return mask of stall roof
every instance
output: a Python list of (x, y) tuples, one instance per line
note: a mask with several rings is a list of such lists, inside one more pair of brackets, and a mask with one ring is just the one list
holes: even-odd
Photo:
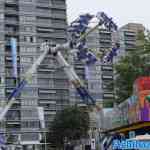
[(103, 131), (102, 133), (113, 133), (113, 132), (117, 133), (121, 133), (128, 132), (133, 130), (140, 129), (146, 127), (150, 127), (150, 121), (148, 122), (149, 121), (145, 121), (143, 122), (139, 122), (127, 125), (115, 128)]

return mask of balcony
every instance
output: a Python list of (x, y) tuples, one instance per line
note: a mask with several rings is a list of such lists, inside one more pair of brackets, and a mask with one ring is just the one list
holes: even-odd
[(43, 106), (45, 111), (56, 111), (56, 106), (52, 107), (53, 106)]
[(102, 79), (112, 80), (113, 78), (113, 76), (111, 75), (102, 75)]
[(53, 94), (57, 92), (55, 90), (47, 89), (39, 89), (39, 93), (42, 94)]
[(19, 35), (19, 32), (15, 31), (10, 31), (6, 30), (5, 33), (7, 35), (11, 36), (15, 36)]
[(39, 103), (42, 104), (52, 104), (52, 105), (56, 104), (56, 101), (51, 101), (43, 99), (39, 99)]
[(100, 29), (99, 34), (110, 35), (111, 35), (111, 32), (105, 29)]
[(7, 125), (19, 125), (20, 123), (20, 121), (18, 120), (7, 120), (6, 124), (7, 122)]
[(104, 93), (103, 96), (103, 98), (113, 99), (114, 98), (114, 94), (112, 93)]
[(65, 19), (66, 18), (66, 14), (60, 13), (53, 13), (52, 16), (52, 18)]
[(52, 89), (59, 90), (59, 89), (62, 90), (68, 90), (69, 85), (63, 85), (65, 86), (61, 85), (59, 86), (54, 86), (54, 88)]
[(56, 111), (44, 111), (44, 114), (55, 115), (56, 115)]
[(13, 5), (17, 5), (18, 1), (19, 0), (5, 0), (5, 3), (11, 5), (9, 4)]
[(113, 67), (111, 66), (102, 66), (102, 71), (113, 71)]
[(36, 16), (41, 17), (49, 17), (47, 18), (53, 17), (51, 15), (51, 11), (50, 10), (46, 10), (42, 9), (44, 10), (38, 9), (37, 8)]
[(53, 79), (54, 78), (53, 74), (46, 75), (48, 74), (44, 73), (39, 72), (41, 73), (39, 73), (38, 71), (38, 77), (39, 81), (41, 79), (51, 79), (52, 78)]
[(66, 79), (67, 81), (68, 77), (65, 75), (67, 74), (62, 75), (58, 74), (55, 74), (54, 77), (54, 79)]
[(17, 10), (9, 9), (5, 9), (5, 14), (10, 15), (18, 15), (18, 11)]
[(15, 126), (13, 127), (6, 127), (6, 131), (9, 132), (15, 133), (20, 132), (20, 127), (16, 128), (18, 127), (15, 127), (17, 125), (13, 125)]
[(55, 70), (54, 69), (46, 68), (38, 68), (38, 71), (41, 72), (54, 72)]
[(5, 22), (5, 24), (18, 26), (19, 24), (17, 20), (6, 19)]
[(66, 29), (67, 25), (67, 24), (56, 23), (52, 23), (52, 27), (55, 28), (62, 29)]
[(131, 31), (125, 31), (124, 34), (125, 36), (136, 37), (136, 33)]
[(61, 38), (65, 39), (66, 37), (65, 33), (37, 33), (37, 36), (41, 37), (45, 37), (56, 38)]
[(37, 1), (36, 5), (37, 7), (50, 8), (51, 6), (50, 0), (48, 3), (43, 1), (44, 2), (41, 2)]
[(66, 7), (65, 3), (53, 3), (51, 7), (52, 8), (57, 9), (61, 9), (66, 10)]
[(111, 39), (107, 38), (100, 38), (100, 43), (103, 42), (107, 43), (111, 43), (112, 42)]

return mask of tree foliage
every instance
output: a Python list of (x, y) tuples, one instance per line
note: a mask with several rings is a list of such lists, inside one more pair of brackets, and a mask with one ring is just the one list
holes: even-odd
[(67, 139), (69, 141), (79, 139), (87, 135), (87, 132), (89, 128), (89, 117), (88, 112), (86, 112), (82, 109), (76, 106), (72, 106), (65, 109), (60, 112), (57, 113), (55, 118), (50, 129), (51, 130), (50, 141), (52, 143), (58, 147), (60, 147), (64, 144), (64, 140)]
[(123, 57), (120, 60), (115, 66), (116, 74), (115, 84), (116, 90), (116, 101), (119, 103), (127, 99), (132, 93), (132, 89), (134, 81), (140, 76), (149, 76), (150, 74), (150, 34), (148, 31), (147, 34), (141, 33), (138, 34), (137, 42), (136, 46), (137, 45), (135, 50), (129, 52)]

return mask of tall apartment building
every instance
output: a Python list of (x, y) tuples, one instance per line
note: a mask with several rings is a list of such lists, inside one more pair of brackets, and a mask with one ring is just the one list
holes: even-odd
[(120, 28), (117, 33), (113, 34), (113, 40), (119, 42), (120, 44), (120, 50), (118, 51), (118, 55), (116, 58), (115, 56), (114, 63), (118, 63), (117, 62), (120, 58), (120, 57), (125, 55), (127, 53), (125, 52), (137, 50), (135, 49), (136, 45), (137, 43), (138, 45), (137, 36), (139, 32), (144, 32), (145, 29), (143, 25), (142, 24), (134, 23), (129, 23), (121, 27)]
[[(66, 29), (67, 25), (66, 20), (66, 7), (65, 0), (0, 0), (0, 75), (1, 79), (0, 92), (0, 99), (1, 105), (7, 102), (6, 99), (12, 91), (15, 86), (23, 79), (23, 75), (31, 65), (38, 57), (42, 52), (39, 48), (40, 44), (46, 40), (54, 45), (57, 43), (62, 43), (66, 42)], [(66, 76), (63, 71), (59, 68), (58, 64), (54, 58), (50, 55), (48, 55), (40, 66), (37, 71), (32, 77), (32, 82), (25, 87), (25, 88), (21, 93), (16, 99), (15, 103), (8, 112), (5, 119), (5, 127), (1, 129), (1, 132), (6, 133), (5, 137), (7, 140), (7, 144), (13, 145), (20, 145), (20, 149), (42, 149), (42, 145), (40, 145), (40, 140), (45, 143), (44, 139), (46, 139), (41, 131), (41, 130), (37, 107), (44, 107), (44, 113), (46, 129), (48, 128), (55, 115), (57, 110), (64, 108), (68, 103), (69, 99), (68, 81)], [(11, 37), (17, 38), (17, 57), (18, 77), (16, 81), (12, 76), (13, 72), (10, 42)], [(44, 148), (46, 149), (46, 143)]]
[[(125, 56), (127, 53), (132, 51), (132, 52), (136, 51), (136, 47), (139, 41), (137, 39), (138, 33), (143, 32), (144, 32), (145, 29), (143, 25), (142, 24), (134, 23), (129, 23), (121, 27), (120, 28), (114, 35), (113, 33), (113, 40), (119, 42), (120, 44), (120, 49), (117, 53), (117, 56), (113, 59), (113, 63), (115, 64), (119, 61), (121, 57)], [(114, 72), (116, 75), (115, 71), (114, 69)], [(114, 77), (115, 79), (115, 76)]]
[[(113, 104), (114, 95), (112, 81), (113, 83), (113, 67), (112, 63), (110, 63), (104, 64), (102, 60), (98, 62), (97, 62), (95, 66), (95, 69), (94, 67), (90, 67), (89, 70), (88, 86), (89, 90), (94, 97), (98, 101), (102, 102), (103, 106), (106, 107), (111, 107)], [(109, 50), (112, 46), (112, 33), (104, 29), (98, 29), (89, 35), (87, 39), (88, 47), (92, 49), (95, 49), (104, 53)]]
[[(113, 80), (113, 69), (112, 64), (105, 64), (101, 61), (96, 62), (96, 63), (97, 64), (86, 67), (87, 66), (76, 58), (70, 57), (70, 62), (74, 68), (76, 72), (88, 90), (90, 94), (97, 103), (102, 106), (102, 105), (108, 107), (113, 105), (113, 85), (112, 88), (110, 84)], [(92, 49), (96, 49), (98, 51), (105, 51), (111, 48), (112, 43), (111, 34), (111, 33), (106, 30), (103, 30), (97, 29), (88, 35), (87, 40), (87, 46)], [(91, 129), (100, 128), (102, 127), (103, 119), (103, 113), (101, 110), (100, 112), (96, 114), (92, 113), (90, 115), (90, 125)], [(70, 88), (70, 100), (72, 104), (77, 104), (82, 107), (86, 106), (81, 99), (79, 95), (76, 91), (73, 86), (71, 87)]]

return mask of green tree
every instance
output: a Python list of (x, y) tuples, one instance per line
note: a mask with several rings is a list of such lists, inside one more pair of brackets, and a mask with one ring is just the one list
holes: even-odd
[(52, 121), (52, 125), (50, 128), (51, 133), (50, 136), (49, 141), (58, 147), (62, 147), (64, 145), (64, 141), (66, 138), (68, 142), (69, 141), (80, 139), (82, 137), (86, 136), (89, 129), (89, 113), (84, 110), (76, 106), (72, 106), (65, 109), (60, 112), (56, 113), (56, 116), (53, 122)]
[(136, 49), (129, 52), (123, 57), (120, 60), (116, 65), (115, 63), (116, 77), (115, 81), (116, 93), (116, 102), (120, 103), (121, 102), (125, 100), (130, 96), (132, 95), (132, 90), (133, 84), (136, 79), (137, 78), (141, 76), (149, 76), (150, 74), (150, 34), (147, 30), (146, 34), (142, 33), (139, 33), (137, 37), (137, 40)]

